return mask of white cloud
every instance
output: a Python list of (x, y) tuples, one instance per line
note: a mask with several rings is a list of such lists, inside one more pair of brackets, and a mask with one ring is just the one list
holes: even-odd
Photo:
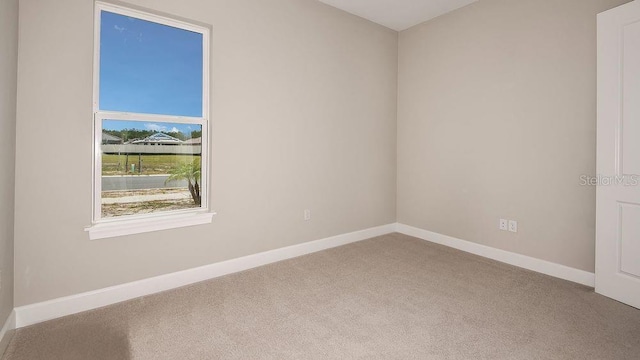
[(156, 131), (167, 131), (168, 128), (166, 126), (160, 125), (153, 123), (145, 123), (144, 125), (147, 130)]
[(120, 32), (121, 33), (125, 31), (127, 29), (124, 27), (119, 27), (118, 25), (114, 25), (114, 29)]
[(144, 126), (147, 130), (162, 132), (181, 132), (178, 128), (174, 126), (175, 127), (170, 128), (164, 125), (160, 125), (156, 123), (145, 123)]

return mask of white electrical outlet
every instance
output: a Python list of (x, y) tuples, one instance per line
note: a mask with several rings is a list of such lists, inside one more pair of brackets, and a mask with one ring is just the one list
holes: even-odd
[(508, 231), (508, 220), (504, 219), (500, 219), (499, 222), (499, 229), (504, 231)]
[(510, 220), (509, 223), (509, 231), (512, 232), (517, 233), (518, 231), (518, 225), (517, 221)]
[(311, 210), (306, 209), (308, 210), (304, 210), (304, 220), (307, 221), (311, 220)]

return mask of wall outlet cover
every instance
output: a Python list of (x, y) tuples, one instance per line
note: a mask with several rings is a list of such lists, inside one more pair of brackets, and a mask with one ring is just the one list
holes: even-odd
[(504, 219), (500, 219), (499, 222), (499, 229), (505, 231), (509, 230), (508, 229), (508, 220)]

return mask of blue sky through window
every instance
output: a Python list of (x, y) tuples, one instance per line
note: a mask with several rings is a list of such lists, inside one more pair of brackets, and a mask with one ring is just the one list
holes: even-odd
[(203, 38), (202, 34), (109, 12), (103, 10), (101, 14), (100, 43), (100, 110), (198, 117), (202, 117), (203, 67)]

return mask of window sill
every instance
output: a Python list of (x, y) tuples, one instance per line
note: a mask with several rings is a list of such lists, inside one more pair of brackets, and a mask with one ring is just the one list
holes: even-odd
[(161, 216), (142, 219), (128, 220), (106, 223), (96, 224), (86, 228), (85, 231), (89, 233), (90, 240), (95, 240), (114, 237), (137, 234), (171, 229), (199, 225), (211, 223), (215, 213), (205, 212), (207, 213), (193, 213), (174, 215)]

